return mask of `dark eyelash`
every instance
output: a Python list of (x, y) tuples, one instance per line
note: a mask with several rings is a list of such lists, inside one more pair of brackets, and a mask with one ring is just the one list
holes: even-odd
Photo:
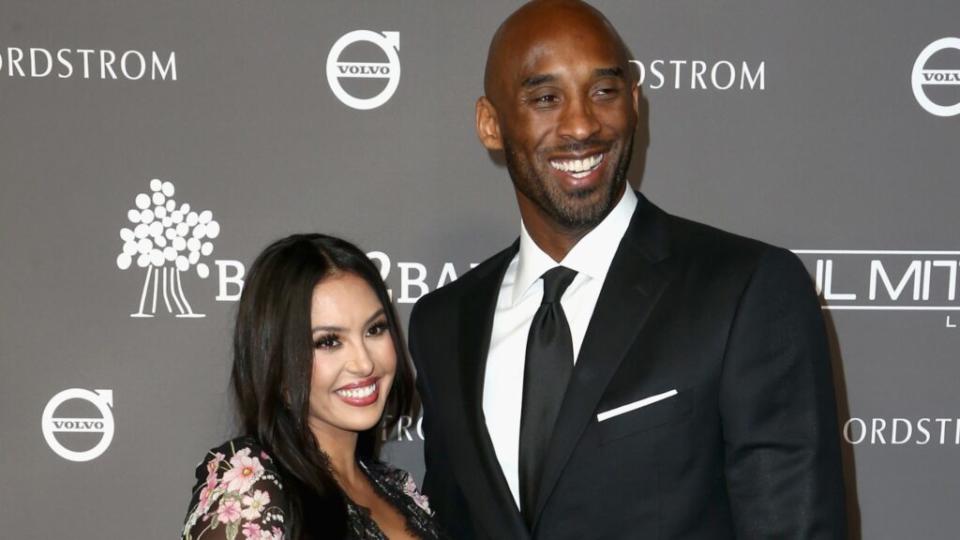
[(335, 346), (339, 340), (340, 336), (337, 334), (326, 334), (321, 336), (314, 341), (314, 347), (319, 349), (320, 348), (329, 348)]
[(388, 322), (384, 319), (376, 322), (371, 326), (369, 331), (373, 330), (377, 330), (377, 334), (388, 332), (389, 330), (389, 326)]

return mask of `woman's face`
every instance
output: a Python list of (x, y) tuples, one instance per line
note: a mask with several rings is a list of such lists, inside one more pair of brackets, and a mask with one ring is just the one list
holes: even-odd
[(374, 291), (362, 278), (350, 273), (338, 273), (324, 279), (314, 288), (311, 311), (311, 329), (314, 346), (312, 375), (309, 400), (309, 424), (312, 431), (319, 436), (341, 436), (346, 432), (360, 432), (375, 426), (381, 418), (396, 370), (396, 353), (384, 309)]

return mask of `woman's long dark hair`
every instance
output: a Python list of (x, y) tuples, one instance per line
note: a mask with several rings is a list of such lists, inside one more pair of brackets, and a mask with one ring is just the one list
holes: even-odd
[[(295, 540), (314, 538), (342, 538), (346, 532), (346, 497), (333, 476), (327, 460), (307, 424), (313, 357), (310, 314), (314, 288), (320, 281), (334, 274), (347, 273), (360, 277), (373, 289), (384, 309), (397, 357), (396, 374), (383, 411), (391, 431), (401, 415), (411, 414), (414, 403), (413, 376), (395, 311), (377, 268), (363, 252), (349, 242), (322, 234), (298, 234), (274, 242), (257, 257), (249, 270), (238, 308), (233, 341), (234, 358), (232, 382), (244, 433), (258, 439), (279, 466), (285, 494), (289, 501), (290, 515), (285, 516), (286, 536)], [(356, 454), (361, 461), (376, 458), (379, 450), (378, 424), (359, 434)]]

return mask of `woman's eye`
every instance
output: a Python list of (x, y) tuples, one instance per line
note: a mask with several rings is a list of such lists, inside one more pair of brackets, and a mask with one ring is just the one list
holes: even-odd
[(383, 334), (388, 331), (388, 326), (385, 320), (374, 324), (368, 331), (368, 335), (373, 336), (378, 336)]
[(340, 345), (340, 341), (338, 336), (334, 335), (326, 335), (322, 336), (314, 341), (314, 345), (315, 349), (332, 349)]

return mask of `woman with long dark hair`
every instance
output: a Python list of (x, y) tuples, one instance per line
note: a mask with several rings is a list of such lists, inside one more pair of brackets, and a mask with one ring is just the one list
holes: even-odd
[(317, 233), (290, 236), (268, 246), (251, 266), (238, 307), (233, 343), (232, 382), (244, 434), (211, 451), (197, 469), (197, 482), (181, 537), (192, 540), (223, 539), (326, 539), (439, 538), (425, 498), (417, 490), (408, 474), (378, 461), (380, 419), (384, 416), (394, 425), (401, 415), (411, 414), (414, 398), (413, 377), (394, 309), (378, 270), (362, 251), (346, 241)]

